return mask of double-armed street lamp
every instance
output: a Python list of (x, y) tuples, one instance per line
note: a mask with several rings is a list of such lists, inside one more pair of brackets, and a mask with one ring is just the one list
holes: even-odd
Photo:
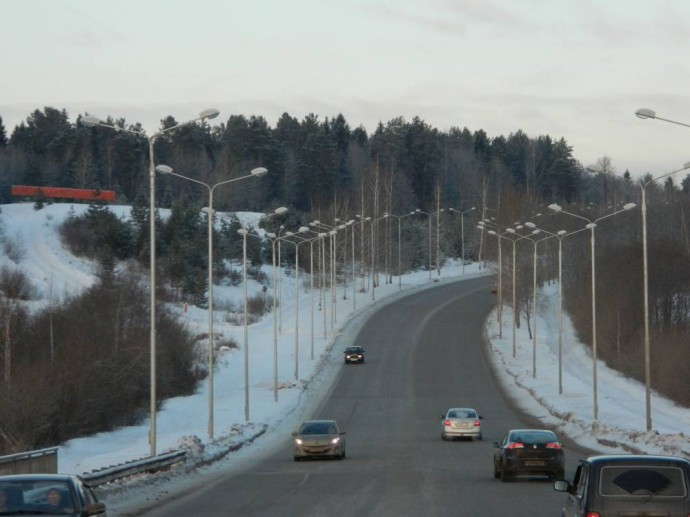
[[(647, 247), (646, 208), (645, 190), (647, 185), (657, 180), (688, 168), (687, 164), (683, 168), (663, 175), (653, 179), (641, 186), (642, 198), (643, 230), (644, 270), (644, 344), (645, 366), (645, 390), (646, 412), (646, 426), (648, 432), (652, 429), (651, 404), (651, 369), (649, 323), (648, 292)], [(645, 119), (655, 119), (690, 128), (690, 124), (660, 117), (656, 113), (654, 110), (647, 108), (640, 108), (634, 113), (638, 118)]]
[(535, 224), (530, 222), (526, 222), (525, 226), (532, 229), (532, 234), (537, 235), (541, 233), (546, 233), (548, 236), (537, 239), (530, 238), (534, 245), (533, 266), (533, 337), (533, 378), (536, 378), (537, 367), (536, 366), (537, 334), (538, 321), (537, 316), (537, 255), (538, 245), (540, 242), (559, 236), (548, 231), (537, 228)]
[(209, 415), (208, 428), (209, 439), (213, 439), (214, 432), (214, 353), (213, 302), (213, 221), (215, 213), (213, 206), (213, 201), (215, 189), (220, 186), (253, 177), (261, 177), (267, 173), (267, 169), (260, 167), (252, 169), (249, 174), (242, 176), (222, 181), (212, 185), (207, 183), (175, 172), (171, 167), (164, 165), (158, 165), (155, 170), (160, 173), (170, 175), (198, 184), (206, 188), (208, 192), (208, 206), (202, 210), (207, 213), (208, 229), (208, 299), (208, 333), (209, 337), (208, 354), (208, 389), (209, 393), (208, 404), (208, 411)]
[(156, 169), (154, 155), (154, 143), (157, 138), (178, 128), (195, 122), (209, 120), (217, 117), (220, 112), (213, 107), (200, 112), (198, 117), (163, 129), (149, 136), (143, 131), (135, 130), (106, 123), (98, 117), (91, 115), (81, 116), (81, 123), (88, 127), (105, 127), (119, 131), (132, 133), (148, 140), (149, 162), (149, 174), (150, 206), (149, 210), (150, 268), (150, 412), (149, 433), (150, 455), (156, 456), (156, 439), (157, 435), (156, 422), (157, 397), (156, 392), (156, 260), (155, 235), (155, 179)]
[[(498, 306), (497, 310), (498, 316), (499, 334), (499, 338), (502, 338), (502, 324), (503, 302), (503, 287), (502, 278), (503, 274), (502, 259), (502, 248), (500, 240), (505, 239), (512, 243), (513, 239), (504, 236), (508, 232), (507, 228), (504, 232), (500, 232), (497, 228), (496, 230), (488, 230), (488, 234), (498, 237), (498, 284), (497, 288), (498, 298)], [(480, 231), (484, 231), (485, 229), (483, 224), (479, 224), (477, 227)]]
[(512, 326), (512, 346), (513, 358), (516, 358), (516, 318), (519, 318), (519, 312), (516, 305), (516, 244), (519, 240), (528, 239), (529, 235), (522, 235), (516, 232), (522, 229), (524, 225), (516, 225), (516, 228), (507, 228), (506, 232), (510, 233), (513, 237), (510, 238), (512, 242), (512, 303), (513, 307)]
[[(435, 216), (440, 219), (440, 212), (444, 211), (444, 209), (440, 209), (437, 213), (430, 213), (423, 211), (420, 209), (415, 209), (415, 213), (426, 215), (428, 219), (428, 260), (429, 278), (432, 278), (431, 258), (432, 250), (431, 252), (432, 244), (432, 217)], [(436, 266), (438, 275), (440, 276), (439, 241), (439, 236), (440, 230), (438, 222), (437, 225), (437, 233)]]
[(398, 219), (398, 228), (397, 251), (398, 272), (399, 286), (399, 290), (401, 290), (401, 221), (403, 218), (411, 216), (417, 213), (413, 211), (406, 214), (400, 215), (396, 215), (385, 213), (383, 217), (390, 217)]
[(651, 356), (650, 341), (649, 318), (649, 291), (648, 268), (648, 247), (647, 224), (647, 214), (646, 191), (647, 187), (658, 180), (672, 175), (690, 168), (690, 162), (686, 162), (682, 168), (660, 175), (640, 184), (643, 239), (643, 270), (644, 292), (644, 355), (645, 377), (645, 396), (646, 418), (646, 428), (648, 432), (652, 429), (651, 403)]
[(295, 367), (294, 371), (295, 380), (299, 380), (299, 249), (299, 245), (310, 240), (298, 234), (309, 233), (309, 228), (305, 226), (300, 228), (297, 234), (294, 234), (290, 237), (297, 240), (286, 240), (286, 242), (291, 242), (295, 247), (295, 269), (294, 273), (295, 315)]
[[(362, 272), (361, 291), (364, 292), (365, 290), (365, 280), (364, 257), (364, 222), (372, 220), (370, 216), (365, 217), (359, 214), (356, 214), (355, 218), (359, 220), (354, 223), (355, 225), (359, 224), (361, 225), (360, 236), (360, 267)], [(353, 302), (354, 309), (356, 309), (356, 298)]]
[(463, 211), (457, 210), (453, 208), (449, 208), (449, 212), (454, 212), (460, 214), (461, 218), (461, 245), (462, 267), (462, 273), (464, 276), (465, 264), (465, 249), (464, 226), (464, 215), (470, 212), (475, 210), (475, 207), (471, 207), (471, 208)]
[[(249, 421), (249, 353), (248, 330), (248, 307), (247, 284), (247, 236), (250, 235), (261, 239), (261, 235), (251, 234), (245, 227), (238, 229), (237, 233), (241, 235), (243, 239), (243, 297), (244, 313), (243, 317), (244, 337), (244, 379), (245, 401), (245, 420)], [(261, 217), (259, 222), (267, 220), (274, 216), (284, 214), (289, 210), (285, 207), (279, 207), (272, 212)]]
[(595, 255), (595, 229), (599, 221), (632, 209), (636, 207), (636, 203), (628, 203), (618, 210), (593, 220), (580, 215), (564, 211), (560, 205), (555, 203), (548, 206), (549, 209), (555, 212), (559, 212), (588, 222), (584, 227), (591, 230), (591, 264), (592, 330), (592, 352), (593, 370), (592, 374), (593, 378), (593, 420), (598, 421), (598, 395), (597, 372), (597, 351), (596, 314), (596, 278)]
[[(277, 278), (276, 271), (276, 244), (280, 244), (280, 240), (287, 240), (296, 234), (287, 230), (281, 237), (273, 233), (267, 233), (266, 236), (272, 243), (272, 258), (273, 280), (273, 315), (274, 337), (273, 353), (274, 357), (274, 384), (273, 388), (274, 394), (274, 400), (278, 401), (278, 323), (277, 306), (282, 303), (282, 295), (279, 301), (279, 295), (276, 289), (276, 282)], [(297, 232), (302, 233), (309, 229), (305, 227), (301, 227)]]

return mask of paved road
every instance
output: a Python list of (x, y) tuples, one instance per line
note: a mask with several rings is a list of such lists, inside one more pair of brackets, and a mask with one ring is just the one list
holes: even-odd
[[(495, 383), (486, 356), (487, 343), (483, 336), (484, 319), (495, 303), (495, 296), (489, 292), (490, 277), (448, 284), (421, 291), (384, 307), (369, 319), (360, 332), (358, 342), (367, 349), (367, 362), (362, 365), (344, 365), (330, 392), (317, 409), (313, 418), (335, 418), (347, 433), (347, 459), (343, 461), (316, 461), (294, 462), (288, 432), (282, 451), (244, 471), (227, 476), (202, 490), (146, 515), (185, 516), (216, 516), (221, 515), (286, 517), (349, 516), (522, 516), (537, 517), (558, 515), (564, 495), (553, 491), (552, 483), (542, 478), (520, 478), (508, 484), (492, 478), (492, 442), (499, 440), (507, 428), (538, 425), (517, 413)], [(439, 415), (450, 406), (475, 406), (483, 416), (483, 441), (441, 441)], [(567, 476), (571, 478), (574, 462), (585, 452), (567, 448)]]

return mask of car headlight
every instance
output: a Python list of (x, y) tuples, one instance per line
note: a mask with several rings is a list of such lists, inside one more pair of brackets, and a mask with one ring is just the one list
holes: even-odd
[(339, 443), (340, 441), (340, 437), (335, 437), (329, 442), (333, 445), (335, 445)]
[(295, 438), (295, 444), (300, 445), (304, 444), (303, 443), (302, 439), (298, 438)]

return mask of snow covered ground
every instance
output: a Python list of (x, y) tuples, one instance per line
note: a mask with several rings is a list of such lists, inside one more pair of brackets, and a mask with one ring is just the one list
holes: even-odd
[[(293, 271), (288, 274), (281, 273), (280, 310), (247, 327), (247, 344), (244, 348), (244, 327), (229, 324), (223, 311), (215, 311), (214, 331), (224, 338), (234, 337), (241, 348), (220, 352), (214, 378), (214, 440), (208, 439), (208, 382), (202, 382), (196, 394), (166, 401), (157, 416), (157, 453), (186, 447), (188, 459), (180, 476), (171, 475), (129, 483), (126, 505), (118, 495), (125, 487), (116, 485), (103, 493), (111, 514), (126, 515), (127, 508), (144, 505), (169, 489), (169, 484), (199, 482), (200, 477), (239, 468), (243, 462), (269, 452), (285, 439), (284, 429), (292, 429), (318, 399), (319, 388), (331, 381), (341, 361), (341, 350), (352, 338), (369, 311), (413, 290), (437, 286), (426, 271), (403, 275), (401, 290), (396, 276), (391, 283), (361, 294), (349, 284), (338, 288), (334, 317), (329, 296), (320, 311), (318, 292), (313, 297), (303, 286), (309, 275), (302, 273), (299, 290), (295, 290)], [(524, 410), (558, 429), (585, 447), (604, 452), (639, 452), (690, 456), (690, 441), (684, 434), (690, 427), (690, 411), (653, 394), (652, 405), (653, 431), (646, 432), (644, 385), (630, 380), (598, 363), (598, 421), (593, 423), (592, 359), (586, 348), (576, 340), (567, 315), (563, 325), (563, 394), (558, 394), (558, 287), (552, 285), (539, 292), (535, 378), (533, 374), (533, 344), (524, 324), (516, 333), (516, 358), (512, 353), (512, 316), (509, 306), (504, 309), (500, 334), (495, 311), (486, 322), (494, 364), (502, 381), (511, 385)], [(77, 292), (94, 282), (93, 263), (72, 256), (60, 244), (56, 229), (71, 209), (77, 214), (88, 207), (84, 205), (54, 204), (36, 212), (31, 203), (0, 205), (0, 225), (3, 240), (9, 239), (25, 251), (18, 264), (0, 252), (0, 264), (23, 269), (33, 281), (43, 303)], [(59, 471), (78, 474), (149, 456), (148, 421), (112, 432), (73, 440), (59, 447)], [(442, 269), (440, 283), (493, 273), (475, 264), (462, 265), (453, 262)], [(194, 307), (172, 306), (172, 310), (194, 331), (202, 333), (208, 328), (207, 311)], [(242, 286), (214, 286), (214, 302), (231, 301), (241, 310), (244, 292)], [(110, 206), (115, 215), (129, 216), (129, 207)], [(261, 292), (261, 286), (251, 281), (247, 288), (250, 297)], [(251, 224), (257, 214), (239, 214), (243, 224)], [(146, 482), (146, 493), (134, 488)], [(203, 469), (194, 468), (201, 463), (209, 465)], [(277, 359), (278, 378), (273, 372)], [(273, 387), (277, 380), (277, 402)], [(272, 278), (270, 264), (265, 271)]]

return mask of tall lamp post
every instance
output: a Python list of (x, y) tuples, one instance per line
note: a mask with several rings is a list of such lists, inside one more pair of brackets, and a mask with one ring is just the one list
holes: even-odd
[(556, 235), (537, 228), (535, 224), (527, 221), (524, 225), (532, 229), (532, 234), (537, 235), (542, 232), (549, 234), (545, 237), (538, 239), (529, 238), (529, 240), (533, 242), (534, 247), (533, 262), (533, 334), (533, 347), (533, 378), (536, 378), (537, 369), (536, 364), (537, 336), (537, 329), (538, 325), (537, 314), (537, 254), (539, 241), (540, 242), (557, 236)]
[[(244, 313), (243, 317), (244, 337), (244, 379), (245, 401), (245, 420), (249, 421), (249, 353), (248, 330), (248, 308), (247, 285), (247, 236), (251, 235), (260, 239), (260, 236), (249, 232), (247, 228), (241, 228), (236, 232), (241, 235), (243, 239), (243, 289)], [(285, 207), (278, 207), (273, 213), (267, 214), (261, 217), (260, 221), (267, 220), (274, 216), (286, 213), (288, 209)]]
[(432, 279), (431, 258), (431, 249), (432, 245), (431, 228), (431, 220), (432, 214), (426, 212), (419, 209), (415, 209), (416, 214), (417, 213), (426, 215), (428, 219), (428, 262), (429, 278)]
[(461, 244), (462, 266), (462, 273), (464, 276), (465, 264), (465, 250), (464, 227), (464, 216), (465, 214), (475, 210), (475, 207), (470, 207), (472, 208), (462, 211), (460, 211), (453, 208), (449, 208), (449, 211), (454, 212), (460, 214), (461, 218)]
[[(274, 384), (273, 388), (274, 394), (274, 400), (278, 401), (278, 322), (277, 305), (282, 303), (282, 298), (278, 301), (279, 294), (276, 289), (276, 282), (277, 278), (276, 271), (276, 244), (280, 244), (280, 240), (286, 240), (293, 236), (293, 232), (287, 231), (284, 235), (278, 236), (272, 232), (265, 235), (272, 241), (272, 255), (273, 277), (273, 315), (274, 337), (273, 342)], [(303, 226), (299, 231), (301, 232)]]
[(149, 217), (150, 221), (150, 349), (150, 414), (149, 433), (150, 455), (156, 456), (156, 412), (157, 406), (156, 383), (156, 270), (155, 227), (155, 176), (156, 170), (154, 156), (154, 143), (157, 138), (177, 128), (199, 121), (209, 120), (217, 117), (220, 112), (213, 107), (200, 112), (198, 117), (182, 123), (161, 130), (148, 137), (145, 132), (107, 124), (101, 118), (91, 115), (86, 115), (81, 118), (81, 123), (88, 127), (102, 126), (116, 130), (135, 134), (148, 140), (149, 160), (149, 179), (150, 201)]
[[(499, 338), (502, 338), (502, 315), (503, 301), (502, 294), (503, 290), (502, 281), (503, 272), (502, 263), (502, 248), (500, 240), (502, 238), (511, 242), (513, 240), (505, 236), (507, 232), (500, 233), (495, 230), (488, 230), (488, 234), (497, 236), (499, 241), (498, 246), (498, 310)], [(483, 229), (481, 224), (477, 229)]]
[(517, 241), (528, 238), (529, 237), (518, 234), (516, 230), (522, 229), (523, 225), (517, 225), (516, 228), (507, 228), (506, 231), (514, 236), (511, 237), (512, 243), (512, 302), (513, 307), (512, 326), (512, 346), (513, 358), (516, 358), (516, 318), (519, 317), (519, 313), (516, 307), (516, 245)]
[(252, 177), (261, 177), (267, 173), (267, 169), (260, 167), (252, 169), (249, 174), (239, 177), (219, 182), (213, 185), (208, 184), (199, 180), (177, 173), (171, 167), (164, 165), (160, 165), (156, 167), (156, 171), (160, 173), (170, 175), (201, 185), (207, 189), (208, 193), (208, 206), (203, 209), (207, 213), (208, 229), (208, 332), (209, 337), (208, 354), (209, 385), (208, 408), (209, 417), (208, 422), (208, 435), (211, 440), (214, 436), (214, 344), (213, 313), (213, 220), (215, 213), (213, 206), (213, 197), (216, 187)]
[[(357, 224), (361, 225), (360, 236), (360, 267), (362, 271), (362, 275), (361, 290), (363, 292), (365, 291), (364, 270), (364, 221), (370, 221), (372, 217), (364, 217), (356, 213), (356, 219), (359, 219), (353, 224), (353, 229)], [(356, 309), (356, 297), (353, 301), (353, 310)]]
[[(653, 179), (641, 186), (642, 200), (643, 234), (644, 266), (644, 344), (645, 366), (645, 390), (646, 412), (646, 427), (649, 432), (652, 428), (651, 405), (651, 369), (649, 323), (648, 290), (647, 236), (646, 217), (646, 207), (645, 190), (647, 185), (652, 182), (680, 171), (687, 169), (689, 164), (685, 164), (683, 168)], [(647, 108), (640, 108), (634, 114), (641, 119), (655, 119), (690, 128), (690, 124), (664, 118), (657, 116), (654, 110)]]
[(559, 212), (587, 221), (586, 228), (591, 230), (591, 265), (592, 327), (592, 336), (593, 384), (593, 420), (598, 421), (598, 396), (597, 373), (597, 350), (596, 319), (596, 289), (595, 246), (595, 233), (596, 223), (604, 219), (635, 208), (636, 203), (628, 203), (621, 209), (601, 217), (593, 221), (583, 216), (565, 211), (564, 211), (560, 205), (553, 203), (548, 208), (556, 212)]
[(396, 218), (398, 222), (397, 256), (398, 268), (399, 290), (401, 290), (401, 220), (406, 217), (411, 216), (417, 213), (414, 211), (401, 215), (400, 216), (386, 213), (385, 212), (384, 217), (389, 217)]
[(652, 429), (651, 402), (651, 361), (649, 320), (648, 253), (647, 219), (646, 189), (649, 185), (658, 180), (690, 168), (690, 162), (686, 162), (682, 168), (673, 171), (653, 178), (644, 183), (640, 183), (643, 238), (643, 258), (644, 302), (644, 354), (645, 376), (645, 396), (646, 418), (646, 428), (648, 432)]
[[(295, 241), (285, 241), (290, 242), (295, 245), (295, 263), (294, 282), (295, 304), (295, 368), (294, 370), (295, 380), (299, 380), (299, 245), (310, 240), (295, 234), (294, 235)], [(306, 227), (300, 227), (298, 233), (307, 233), (310, 229)]]

